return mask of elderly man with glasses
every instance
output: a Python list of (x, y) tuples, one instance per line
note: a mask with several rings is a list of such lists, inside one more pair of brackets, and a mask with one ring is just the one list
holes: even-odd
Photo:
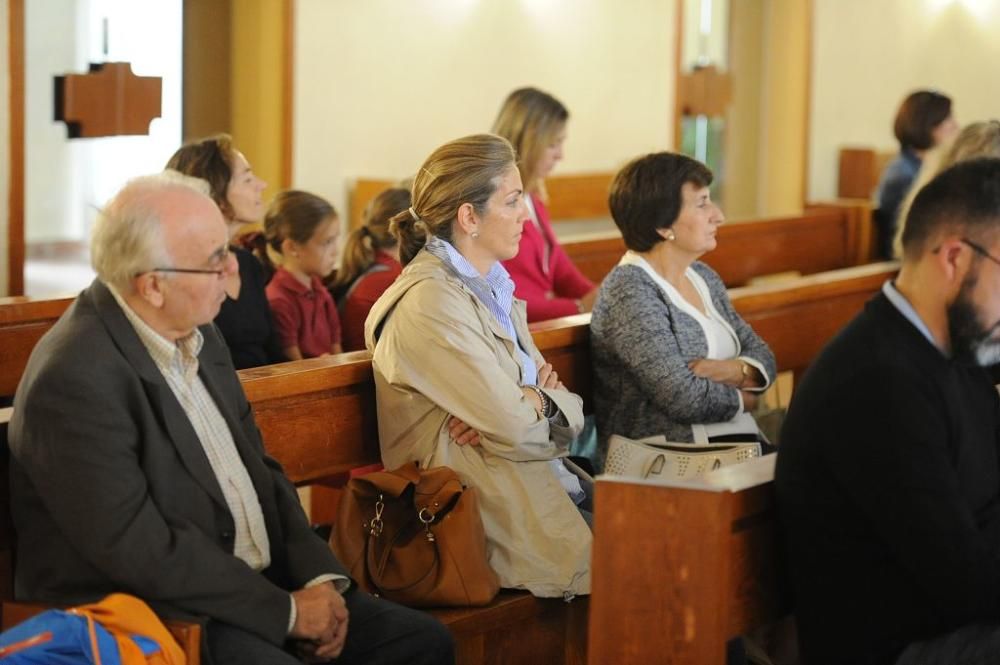
[(222, 215), (198, 180), (168, 173), (133, 180), (102, 210), (92, 238), (92, 261), (98, 277), (35, 348), (17, 392), (10, 430), (12, 512), (18, 536), (15, 590), (18, 599), (64, 604), (88, 602), (120, 590), (146, 600), (162, 616), (205, 617), (207, 650), (212, 663), (299, 663), (287, 646), (313, 661), (337, 657), (337, 663), (451, 663), (452, 642), (444, 627), (425, 613), (400, 607), (356, 590), (324, 541), (312, 533), (294, 490), (276, 462), (266, 456), (254, 419), (221, 336), (211, 323), (225, 297), (225, 279), (237, 270)]

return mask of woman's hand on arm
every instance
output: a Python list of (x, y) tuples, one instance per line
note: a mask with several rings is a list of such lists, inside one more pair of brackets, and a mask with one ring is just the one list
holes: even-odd
[(746, 378), (744, 374), (743, 364), (739, 359), (719, 360), (701, 358), (689, 361), (688, 366), (695, 376), (707, 379), (717, 383), (737, 388), (742, 387)]
[(448, 420), (449, 435), (456, 444), (477, 446), (481, 444), (479, 432), (474, 429), (459, 418), (452, 416)]
[(554, 389), (565, 390), (565, 386), (558, 378), (557, 372), (555, 371), (550, 363), (544, 363), (538, 370), (537, 384), (540, 388), (547, 389)]

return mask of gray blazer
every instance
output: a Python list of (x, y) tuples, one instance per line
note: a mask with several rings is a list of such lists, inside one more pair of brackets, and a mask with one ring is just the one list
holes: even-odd
[[(735, 416), (739, 408), (738, 390), (694, 375), (688, 367), (688, 361), (707, 356), (708, 346), (702, 329), (696, 320), (669, 300), (666, 294), (640, 266), (620, 264), (603, 281), (591, 318), (591, 345), (595, 376), (594, 393), (598, 429), (603, 450), (611, 433), (635, 438), (664, 434), (669, 441), (689, 442), (693, 440), (691, 425), (726, 421)], [(775, 375), (775, 358), (767, 345), (734, 310), (721, 278), (704, 263), (695, 262), (692, 267), (707, 283), (714, 306), (735, 330), (740, 346), (739, 355), (757, 361), (772, 382)]]
[(137, 595), (165, 616), (208, 616), (257, 634), (278, 645), (286, 638), (290, 608), (289, 592), (323, 573), (346, 574), (325, 543), (311, 531), (294, 489), (275, 460), (266, 456), (254, 419), (223, 341), (213, 325), (204, 326), (199, 374), (227, 422), (259, 498), (270, 542), (272, 564), (260, 574), (233, 555), (235, 527), (210, 463), (185, 413), (107, 287), (96, 280), (36, 346), (18, 389), (10, 428), (12, 513), (18, 538), (15, 592), (18, 599), (70, 604), (92, 601), (116, 590)]

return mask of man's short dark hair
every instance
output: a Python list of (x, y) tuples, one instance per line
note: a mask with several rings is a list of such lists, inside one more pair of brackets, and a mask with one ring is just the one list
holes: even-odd
[(894, 124), (894, 133), (902, 149), (918, 150), (922, 151), (934, 147), (933, 130), (950, 116), (952, 111), (952, 100), (945, 95), (931, 90), (921, 90), (912, 93), (903, 101), (897, 113)]
[(950, 229), (965, 236), (976, 238), (1000, 229), (1000, 158), (980, 158), (959, 163), (941, 172), (917, 193), (906, 220), (902, 237), (903, 254), (906, 259), (916, 259), (924, 252), (927, 242), (932, 239), (943, 229)]
[(698, 188), (710, 186), (714, 175), (703, 163), (684, 155), (666, 152), (648, 154), (631, 161), (618, 172), (611, 185), (609, 195), (609, 205), (612, 216), (622, 234), (626, 248), (639, 252), (648, 251), (664, 239), (657, 231), (672, 226), (679, 216), (683, 201), (682, 188), (685, 183), (690, 183)]

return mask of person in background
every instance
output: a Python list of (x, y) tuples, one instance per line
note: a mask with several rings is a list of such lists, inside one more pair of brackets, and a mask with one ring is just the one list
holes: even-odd
[(924, 156), (927, 151), (950, 140), (958, 131), (959, 127), (953, 116), (951, 98), (933, 90), (919, 90), (908, 95), (899, 108), (894, 121), (894, 133), (900, 145), (900, 154), (887, 165), (881, 176), (876, 193), (876, 222), (879, 228), (879, 251), (882, 258), (892, 258), (892, 245), (896, 232), (899, 209), (919, 170)]
[(292, 361), (342, 352), (340, 321), (335, 302), (321, 281), (334, 269), (340, 225), (336, 211), (330, 203), (318, 196), (303, 191), (291, 190), (282, 192), (274, 199), (265, 216), (264, 233), (269, 249), (281, 256), (280, 264), (266, 290), (284, 352)]
[(767, 345), (735, 311), (720, 276), (698, 258), (717, 247), (716, 233), (725, 218), (708, 194), (713, 174), (704, 164), (680, 154), (662, 152), (639, 157), (628, 164), (614, 177), (609, 196), (609, 208), (629, 250), (603, 282), (592, 316), (591, 329), (595, 407), (603, 451), (612, 433), (634, 439), (663, 435), (668, 441), (702, 443), (762, 440), (751, 412), (760, 394), (771, 384), (776, 374), (775, 357)]
[(177, 150), (167, 163), (167, 168), (208, 182), (211, 197), (219, 207), (226, 221), (230, 236), (230, 248), (237, 260), (240, 270), (227, 279), (226, 296), (215, 322), (227, 343), (235, 368), (240, 369), (287, 361), (280, 344), (265, 293), (266, 279), (261, 265), (251, 252), (232, 244), (233, 237), (244, 224), (260, 222), (264, 211), (262, 196), (266, 183), (254, 174), (245, 156), (233, 146), (230, 136), (221, 134), (190, 143)]
[(918, 191), (938, 173), (959, 162), (981, 157), (1000, 157), (1000, 121), (991, 120), (983, 122), (975, 122), (962, 129), (951, 144), (939, 146), (932, 155), (928, 155), (924, 161), (917, 177), (900, 209), (896, 234), (894, 241), (894, 256), (899, 259), (902, 255), (902, 236), (909, 210)]
[(339, 308), (343, 332), (343, 347), (345, 351), (364, 350), (364, 324), (369, 312), (376, 301), (401, 272), (402, 267), (399, 261), (398, 241), (389, 231), (389, 218), (411, 206), (410, 190), (400, 187), (384, 190), (369, 203), (364, 212), (362, 225), (350, 233), (345, 244), (340, 267), (331, 289)]
[(566, 389), (536, 347), (527, 326), (523, 301), (513, 299), (514, 286), (501, 263), (516, 254), (525, 220), (522, 185), (511, 145), (504, 139), (487, 133), (454, 140), (438, 148), (427, 158), (413, 182), (413, 206), (392, 218), (392, 228), (399, 240), (403, 272), (374, 305), (365, 325), (366, 344), (373, 356), (382, 461), (390, 469), (415, 460), (424, 468), (446, 464), (478, 493), (490, 562), (504, 587), (525, 589), (539, 596), (567, 597), (589, 592), (591, 536), (587, 521), (590, 515), (590, 479), (564, 458), (570, 441), (579, 431), (583, 423), (582, 399)]
[(593, 283), (584, 276), (571, 261), (555, 236), (545, 204), (547, 197), (544, 181), (562, 157), (569, 114), (565, 106), (551, 95), (535, 88), (528, 87), (513, 91), (504, 102), (493, 125), (492, 132), (507, 139), (514, 147), (526, 195), (525, 199), (530, 223), (526, 224), (517, 255), (505, 261), (504, 266), (515, 283), (515, 295), (526, 301), (529, 322), (551, 319), (591, 310), (597, 291)]

